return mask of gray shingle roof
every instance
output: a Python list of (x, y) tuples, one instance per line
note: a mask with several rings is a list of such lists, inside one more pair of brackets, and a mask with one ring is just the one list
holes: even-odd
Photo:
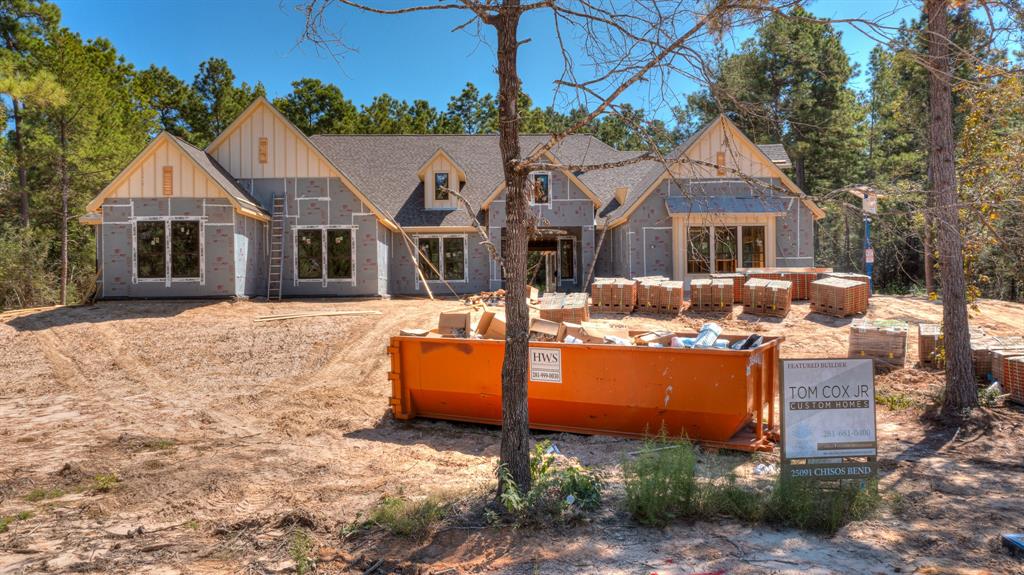
[(757, 146), (773, 163), (782, 168), (786, 168), (791, 167), (791, 161), (783, 145), (781, 144), (757, 144)]
[(260, 205), (245, 189), (240, 186), (229, 172), (225, 169), (211, 156), (204, 151), (197, 148), (186, 141), (172, 134), (168, 133), (193, 160), (213, 179), (231, 195), (234, 199), (247, 208), (266, 214)]
[[(402, 226), (464, 226), (472, 224), (466, 210), (425, 210), (423, 185), (416, 172), (440, 149), (465, 171), (467, 180), (461, 192), (478, 209), (503, 180), (500, 148), (497, 135), (483, 135), (314, 135), (310, 139), (345, 176), (378, 207), (391, 216)], [(552, 149), (552, 154), (562, 165), (605, 163), (634, 157), (640, 152), (621, 152), (588, 135), (573, 135)], [(631, 167), (578, 174), (579, 179), (606, 204), (614, 195), (614, 188), (622, 184), (623, 178), (632, 177)], [(520, 146), (524, 155), (546, 142), (550, 135), (523, 135)], [(482, 213), (476, 216), (482, 221)]]

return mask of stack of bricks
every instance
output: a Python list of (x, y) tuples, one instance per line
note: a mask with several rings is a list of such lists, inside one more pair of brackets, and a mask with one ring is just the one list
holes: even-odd
[(747, 271), (747, 279), (762, 279), (792, 281), (792, 287), (791, 299), (795, 301), (811, 299), (811, 283), (817, 280), (819, 271), (809, 271), (805, 268), (788, 269), (784, 268), (758, 268)]
[(766, 293), (762, 299), (763, 307), (762, 314), (780, 317), (785, 317), (788, 313), (791, 306), (792, 284), (790, 281), (778, 280), (770, 280), (764, 289)]
[(1004, 392), (1009, 394), (1010, 400), (1020, 404), (1024, 404), (1024, 357), (1015, 357), (1007, 359), (1006, 368), (1006, 382), (1003, 384)]
[(723, 311), (731, 308), (733, 303), (733, 286), (731, 280), (721, 279), (693, 279), (691, 283), (691, 307), (699, 311)]
[(668, 313), (676, 315), (687, 308), (685, 296), (685, 284), (681, 281), (664, 281), (655, 288), (656, 298), (658, 303), (657, 307), (659, 312), (664, 313)]
[[(940, 326), (936, 324), (919, 324), (918, 345), (918, 358), (922, 366), (940, 369), (944, 367), (944, 363), (939, 353), (942, 334)], [(986, 337), (984, 330), (980, 328), (970, 327), (970, 337), (972, 342), (980, 340)]]
[(871, 320), (864, 318), (858, 318), (852, 322), (850, 332), (848, 357), (872, 358), (876, 372), (883, 372), (904, 367), (908, 324), (898, 320)]
[(597, 278), (592, 285), (591, 296), (593, 306), (600, 312), (631, 313), (636, 306), (637, 298), (637, 284), (635, 280), (620, 278)]
[(991, 365), (991, 370), (994, 381), (1004, 383), (1005, 379), (1008, 360), (1015, 357), (1024, 357), (1024, 345), (1022, 347), (992, 350)]
[[(840, 317), (845, 317), (866, 312), (868, 307), (868, 294), (867, 285), (857, 281), (835, 278), (827, 278), (810, 283), (810, 298), (812, 311)], [(793, 298), (797, 299), (795, 293)]]
[(646, 277), (635, 278), (638, 283), (637, 292), (637, 308), (644, 311), (652, 311), (656, 312), (660, 310), (660, 303), (659, 299), (660, 293), (660, 287), (663, 282), (668, 281), (668, 278), (661, 276), (650, 276)]
[(763, 307), (761, 300), (764, 294), (764, 288), (773, 280), (769, 280), (761, 278), (752, 278), (745, 282), (743, 291), (742, 300), (745, 313), (760, 314)]
[(590, 320), (588, 302), (588, 297), (586, 293), (548, 293), (541, 298), (539, 315), (543, 319), (556, 322), (582, 323), (581, 322)]
[(993, 373), (993, 351), (1017, 348), (1024, 346), (1024, 338), (1017, 336), (990, 336), (981, 338), (971, 338), (971, 353), (975, 376), (981, 383), (987, 383)]
[(738, 273), (714, 273), (709, 276), (713, 279), (727, 279), (733, 282), (733, 298), (734, 302), (739, 302), (743, 301), (744, 293), (744, 285), (746, 281), (744, 274)]
[(868, 286), (869, 297), (871, 295), (870, 280), (870, 276), (863, 274), (843, 272), (830, 272), (823, 274), (826, 277), (832, 277), (851, 280), (861, 282)]

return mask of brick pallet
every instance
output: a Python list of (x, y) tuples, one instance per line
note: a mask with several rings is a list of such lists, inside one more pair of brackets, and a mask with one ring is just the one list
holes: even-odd
[(746, 275), (739, 273), (714, 273), (709, 276), (713, 279), (729, 279), (733, 284), (733, 298), (734, 302), (739, 302), (743, 301), (744, 291), (744, 285), (746, 281)]
[(665, 281), (658, 285), (655, 290), (657, 302), (657, 310), (662, 313), (668, 313), (676, 315), (688, 307), (685, 296), (685, 284), (681, 281)]
[(867, 285), (856, 281), (837, 278), (826, 278), (811, 283), (810, 299), (812, 311), (840, 317), (864, 313), (867, 311), (868, 303)]
[(844, 272), (829, 272), (822, 275), (825, 277), (833, 277), (843, 279), (847, 279), (861, 282), (868, 286), (869, 297), (871, 295), (870, 282), (870, 276), (863, 274)]
[(741, 300), (743, 304), (745, 313), (749, 313), (760, 314), (759, 307), (759, 298), (763, 293), (764, 289), (772, 280), (760, 278), (752, 278), (745, 282)]
[[(941, 327), (937, 324), (919, 324), (918, 337), (918, 358), (921, 365), (938, 369), (944, 368), (944, 364), (939, 355), (940, 343), (942, 336)], [(985, 337), (984, 329), (973, 327), (969, 328), (971, 341), (975, 341)]]
[(1006, 381), (1003, 386), (1004, 392), (1009, 394), (1009, 399), (1020, 404), (1024, 404), (1024, 357), (1015, 357), (1007, 359), (1006, 368)]
[(876, 371), (886, 371), (902, 368), (905, 362), (906, 343), (909, 327), (907, 323), (899, 320), (871, 320), (864, 318), (858, 318), (851, 322), (848, 357), (868, 358), (872, 359)]
[(620, 278), (597, 278), (592, 285), (591, 294), (593, 308), (601, 312), (624, 313), (631, 313), (636, 306), (637, 298), (637, 284), (635, 280)]
[(577, 323), (590, 320), (587, 293), (549, 293), (542, 297), (539, 305), (540, 309), (540, 318), (554, 322), (564, 322)]
[(992, 350), (991, 365), (992, 380), (1003, 383), (1005, 377), (1008, 358), (1024, 356), (1024, 346), (1021, 347), (1002, 349)]
[(985, 383), (993, 372), (993, 351), (1007, 349), (1024, 346), (1024, 338), (1017, 336), (990, 336), (971, 340), (971, 355), (975, 376), (980, 382)]
[(787, 268), (775, 267), (773, 268), (742, 268), (737, 271), (745, 273), (748, 279), (757, 278), (761, 279), (790, 281), (793, 283), (791, 297), (793, 301), (810, 299), (811, 291), (811, 284), (818, 279), (819, 274), (832, 272), (832, 268)]
[(792, 290), (792, 282), (783, 280), (771, 280), (765, 288), (765, 295), (762, 299), (763, 305), (763, 313), (770, 316), (785, 317), (789, 312), (791, 306)]
[(733, 288), (731, 280), (719, 279), (693, 279), (690, 284), (691, 292), (691, 307), (699, 311), (721, 311), (732, 308), (733, 300)]
[(661, 276), (650, 276), (646, 277), (636, 278), (638, 283), (637, 290), (637, 308), (646, 311), (659, 311), (660, 307), (659, 301), (660, 293), (659, 287), (663, 282), (668, 281), (668, 278)]

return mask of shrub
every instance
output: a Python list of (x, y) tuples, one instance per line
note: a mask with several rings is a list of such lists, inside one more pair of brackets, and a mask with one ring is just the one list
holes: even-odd
[(813, 480), (779, 477), (767, 502), (765, 513), (768, 521), (809, 531), (831, 534), (849, 522), (866, 518), (876, 509), (880, 500), (875, 481), (862, 486), (851, 484), (842, 484), (835, 487), (823, 488)]
[(696, 454), (692, 444), (686, 441), (673, 446), (662, 440), (648, 443), (636, 458), (623, 464), (623, 471), (627, 508), (638, 521), (648, 525), (661, 526), (678, 517), (693, 515), (696, 509), (695, 502), (698, 488), (696, 477)]
[(500, 498), (502, 505), (517, 524), (547, 523), (551, 521), (568, 522), (600, 507), (603, 483), (596, 473), (582, 467), (569, 465), (560, 467), (550, 449), (551, 443), (545, 440), (537, 443), (530, 456), (531, 488), (525, 494), (519, 490), (505, 467), (499, 468), (498, 472), (503, 488)]
[(94, 491), (102, 493), (111, 491), (116, 486), (119, 481), (116, 475), (112, 473), (107, 474), (101, 474), (94, 477), (92, 486)]
[(303, 575), (312, 571), (315, 566), (314, 561), (311, 556), (313, 549), (313, 542), (307, 533), (301, 529), (296, 529), (292, 534), (289, 544), (289, 553), (295, 564), (295, 570), (298, 575)]
[(423, 499), (415, 500), (409, 499), (403, 496), (384, 496), (370, 514), (367, 522), (381, 527), (395, 535), (406, 537), (420, 537), (426, 534), (433, 525), (444, 518), (451, 505), (450, 499), (436, 493)]

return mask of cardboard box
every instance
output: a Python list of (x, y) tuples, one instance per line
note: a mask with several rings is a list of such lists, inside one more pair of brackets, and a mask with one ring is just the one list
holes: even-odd
[(571, 336), (582, 340), (582, 325), (580, 324), (569, 322), (561, 322), (559, 326), (557, 337), (557, 341), (562, 342), (569, 336)]
[(473, 330), (475, 334), (482, 336), (487, 332), (492, 321), (496, 313), (485, 309), (482, 313), (481, 316)]
[(560, 330), (560, 324), (547, 320), (539, 318), (535, 318), (531, 320), (529, 331), (529, 337), (530, 341), (556, 341)]
[(471, 323), (471, 311), (447, 311), (440, 314), (438, 322), (438, 332), (445, 336), (465, 337), (469, 336), (472, 328)]
[(480, 332), (483, 337), (489, 339), (505, 339), (506, 331), (506, 317), (504, 312), (500, 311), (496, 311), (490, 320), (485, 331)]
[(605, 336), (612, 336), (627, 340), (632, 339), (628, 329), (624, 327), (614, 327), (602, 324), (591, 322), (582, 322), (581, 327), (581, 338), (586, 343), (605, 343)]
[(669, 331), (656, 331), (654, 332), (650, 332), (637, 336), (634, 338), (638, 345), (650, 345), (653, 343), (668, 347), (671, 343), (671, 339), (676, 335), (675, 332)]

